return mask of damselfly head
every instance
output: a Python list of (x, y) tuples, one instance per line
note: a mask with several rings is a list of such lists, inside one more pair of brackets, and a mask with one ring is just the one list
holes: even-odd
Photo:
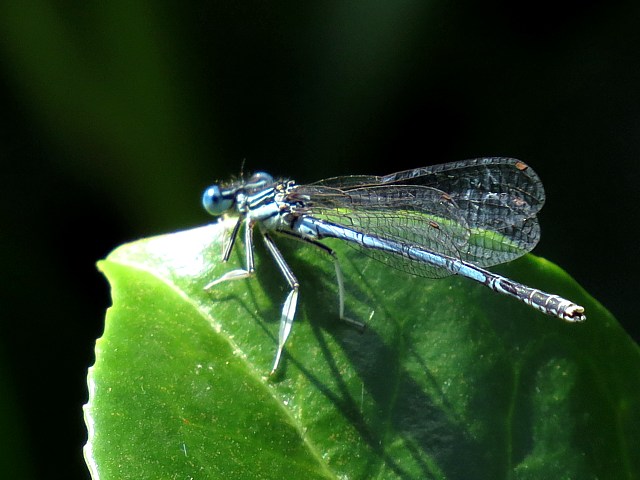
[(238, 180), (225, 184), (216, 184), (209, 187), (205, 190), (202, 199), (203, 206), (208, 213), (214, 216), (221, 216), (233, 208), (237, 201), (239, 195), (251, 195), (268, 187), (274, 183), (274, 179), (270, 174), (263, 172), (256, 172), (246, 180)]

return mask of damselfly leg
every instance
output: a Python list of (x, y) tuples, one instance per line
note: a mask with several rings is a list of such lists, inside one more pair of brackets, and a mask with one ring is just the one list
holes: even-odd
[[(271, 374), (277, 370), (281, 359), (284, 347), (291, 331), (296, 312), (300, 285), (296, 277), (268, 232), (260, 227), (260, 233), (266, 247), (285, 279), (290, 289), (282, 308), (276, 354)], [(223, 252), (223, 262), (228, 261), (236, 239), (241, 223), (245, 223), (245, 256), (246, 268), (232, 270), (206, 285), (204, 290), (209, 290), (216, 285), (226, 281), (249, 278), (255, 274), (255, 263), (253, 251), (253, 237), (252, 233), (253, 227), (245, 222), (236, 222)], [(323, 244), (312, 239), (308, 239), (288, 232), (279, 232), (290, 238), (296, 239), (312, 245), (328, 255), (331, 259), (335, 269), (339, 301), (339, 315), (340, 319), (362, 330), (366, 326), (362, 323), (351, 319), (344, 315), (344, 280), (337, 256), (332, 249)]]

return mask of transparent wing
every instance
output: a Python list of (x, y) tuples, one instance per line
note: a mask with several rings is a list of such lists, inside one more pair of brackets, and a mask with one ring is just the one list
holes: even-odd
[[(406, 245), (420, 246), (459, 259), (467, 247), (470, 232), (455, 203), (443, 192), (432, 188), (419, 186), (383, 186), (352, 189), (347, 192), (328, 187), (310, 186), (298, 187), (296, 194), (305, 196), (311, 200), (305, 203), (309, 208), (305, 214), (381, 238), (394, 240)], [(349, 241), (349, 245), (359, 249), (364, 253), (395, 268), (417, 275), (435, 278), (450, 275), (447, 271), (392, 254), (362, 247)]]
[(310, 185), (336, 188), (346, 192), (352, 189), (380, 185), (420, 185), (435, 188), (449, 194), (456, 200), (463, 198), (469, 191), (501, 194), (524, 200), (531, 208), (534, 214), (538, 212), (545, 202), (544, 188), (540, 179), (533, 169), (520, 160), (503, 157), (484, 157), (430, 166), (394, 173), (384, 176), (366, 176), (362, 175), (335, 177), (318, 181)]
[(500, 235), (472, 235), (466, 259), (483, 266), (489, 266), (510, 261), (533, 249), (540, 239), (540, 230), (536, 215), (543, 205), (545, 200), (544, 188), (540, 179), (533, 169), (520, 160), (500, 157), (488, 157), (439, 165), (391, 174), (381, 178), (382, 184), (416, 184), (436, 187), (450, 194), (458, 205), (472, 232), (493, 232)]
[[(358, 210), (365, 210), (369, 216), (380, 215), (385, 218), (383, 223), (396, 225), (385, 229), (396, 231), (405, 228), (423, 233), (398, 235), (409, 242), (483, 266), (490, 266), (510, 261), (533, 249), (539, 240), (540, 231), (536, 216), (545, 199), (543, 186), (537, 174), (523, 162), (511, 158), (489, 157), (432, 166), (391, 174), (383, 177), (365, 176), (335, 177), (299, 188), (309, 189), (308, 194), (315, 206), (314, 210), (326, 215), (333, 209), (332, 222), (345, 224), (342, 215), (363, 216)], [(427, 226), (418, 227), (413, 224), (431, 220), (438, 224), (437, 232)], [(376, 230), (375, 221), (367, 219), (368, 227)], [(414, 212), (404, 220), (392, 218), (406, 216), (408, 212)], [(382, 236), (387, 232), (364, 231), (368, 233), (377, 233)], [(421, 195), (415, 193), (423, 188)]]

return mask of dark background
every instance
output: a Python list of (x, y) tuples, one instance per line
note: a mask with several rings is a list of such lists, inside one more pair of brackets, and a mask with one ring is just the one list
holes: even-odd
[(627, 332), (640, 338), (633, 297), (637, 295), (640, 149), (640, 7), (637, 1), (563, 2), (449, 2), (445, 1), (293, 2), (238, 1), (227, 2), (48, 2), (31, 0), (0, 5), (0, 105), (4, 126), (0, 129), (2, 280), (0, 316), (0, 478), (87, 478), (80, 450), (86, 439), (81, 407), (86, 400), (86, 370), (93, 362), (94, 340), (101, 334), (105, 310), (110, 302), (108, 286), (94, 264), (123, 242), (200, 225), (210, 220), (200, 207), (200, 192), (210, 183), (239, 173), (243, 161), (247, 172), (258, 168), (306, 182), (329, 176), (362, 173), (383, 174), (403, 169), (487, 155), (514, 156), (530, 163), (545, 181), (548, 202), (541, 216), (543, 238), (535, 252), (560, 265), (617, 316)]

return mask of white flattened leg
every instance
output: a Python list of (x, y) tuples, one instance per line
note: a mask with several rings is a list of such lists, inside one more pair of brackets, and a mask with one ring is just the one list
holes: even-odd
[(328, 251), (331, 256), (334, 264), (336, 275), (337, 282), (338, 286), (339, 302), (339, 315), (341, 320), (362, 330), (367, 326), (363, 323), (349, 318), (344, 315), (344, 280), (342, 272), (339, 263), (338, 259), (332, 249)]
[(298, 296), (299, 284), (295, 276), (270, 236), (266, 232), (262, 232), (263, 239), (266, 246), (286, 280), (291, 289), (286, 299), (282, 310), (280, 324), (277, 352), (271, 374), (275, 372), (279, 364), (282, 354), (284, 346), (291, 331), (296, 311)]
[(344, 285), (344, 278), (340, 266), (338, 258), (334, 251), (329, 247), (314, 239), (287, 231), (282, 231), (277, 233), (279, 233), (302, 242), (312, 245), (318, 248), (323, 252), (329, 255), (334, 265), (336, 275), (336, 279), (338, 287), (339, 303), (339, 318), (343, 321), (360, 329), (360, 330), (364, 330), (366, 326), (364, 323), (346, 317), (344, 313), (345, 294)]
[(340, 266), (338, 258), (333, 250), (321, 243), (311, 239), (307, 239), (303, 238), (303, 240), (319, 248), (330, 256), (334, 265), (338, 289), (339, 303), (339, 319), (362, 330), (367, 326), (363, 323), (352, 319), (345, 316), (344, 309), (345, 298), (344, 279)]
[(280, 324), (278, 345), (273, 367), (272, 366), (271, 374), (273, 375), (278, 367), (285, 343), (291, 331), (297, 306), (298, 294), (298, 286), (290, 291), (284, 304)]
[(236, 280), (250, 277), (253, 273), (246, 270), (241, 269), (237, 269), (228, 272), (223, 275), (217, 279), (211, 282), (204, 287), (205, 290), (208, 290), (220, 283), (231, 280)]
[[(207, 290), (220, 283), (231, 280), (236, 280), (250, 277), (254, 274), (255, 270), (253, 250), (253, 226), (247, 221), (245, 221), (245, 246), (246, 268), (233, 270), (226, 273), (219, 278), (211, 282), (203, 288)], [(222, 261), (226, 262), (229, 257), (236, 239), (241, 221), (239, 221), (235, 225), (228, 243), (227, 244), (224, 251)]]

